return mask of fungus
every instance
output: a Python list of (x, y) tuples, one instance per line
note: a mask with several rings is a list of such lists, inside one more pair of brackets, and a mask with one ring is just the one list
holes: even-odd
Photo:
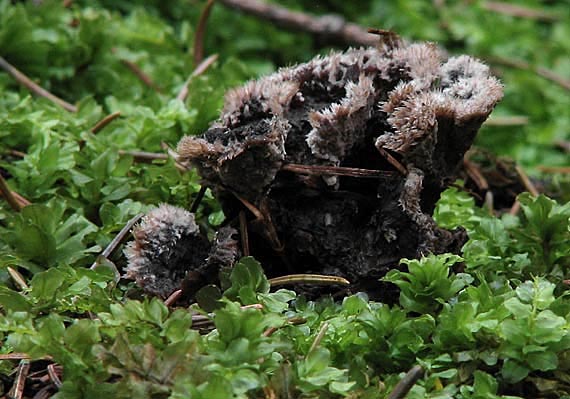
[(259, 239), (252, 239), (251, 253), (261, 260), (269, 275), (297, 272), (332, 273), (361, 283), (383, 275), (403, 257), (414, 258), (430, 252), (458, 251), (465, 233), (437, 228), (430, 215), (440, 194), (455, 177), (464, 154), (472, 143), (479, 128), (502, 96), (502, 86), (485, 65), (467, 55), (445, 59), (444, 53), (431, 43), (406, 44), (397, 40), (392, 47), (353, 49), (318, 57), (304, 64), (284, 69), (229, 92), (219, 119), (201, 137), (185, 136), (178, 144), (178, 154), (197, 167), (205, 183), (217, 195), (229, 220), (235, 219), (243, 208), (250, 210), (247, 228)]

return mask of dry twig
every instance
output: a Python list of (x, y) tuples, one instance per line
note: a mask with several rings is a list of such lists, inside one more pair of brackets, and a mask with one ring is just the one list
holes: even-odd
[(519, 177), (525, 188), (531, 195), (535, 197), (539, 195), (539, 192), (528, 176), (524, 171), (519, 165), (515, 165), (515, 169)]
[(26, 379), (29, 373), (30, 367), (30, 361), (26, 359), (21, 360), (16, 372), (16, 376), (14, 384), (8, 393), (8, 397), (12, 399), (20, 399), (23, 397), (23, 393)]
[[(143, 213), (139, 213), (129, 220), (126, 224), (108, 245), (101, 254), (100, 257), (107, 259), (114, 251), (120, 243), (125, 237), (131, 229), (144, 215)], [(89, 269), (94, 269), (98, 266), (99, 262), (95, 261)]]
[(5, 360), (29, 360), (30, 358), (30, 356), (28, 354), (24, 353), (9, 353), (7, 354), (0, 354), (0, 361)]
[(516, 17), (536, 20), (546, 22), (554, 22), (560, 20), (560, 17), (555, 14), (532, 8), (508, 3), (507, 2), (491, 1), (486, 1), (481, 4), (484, 9), (505, 15)]
[(194, 62), (196, 66), (201, 63), (203, 59), (204, 53), (204, 48), (203, 44), (206, 30), (207, 21), (214, 3), (214, 0), (208, 0), (200, 16), (197, 26), (194, 41), (194, 46), (193, 50), (194, 54)]
[(179, 100), (184, 101), (188, 94), (188, 87), (192, 78), (200, 75), (206, 71), (218, 58), (218, 54), (213, 54), (208, 57), (199, 64), (194, 70), (188, 78), (184, 84), (176, 98)]
[(403, 399), (411, 389), (416, 382), (423, 376), (424, 372), (422, 366), (416, 365), (406, 373), (406, 374), (398, 383), (394, 388), (387, 398), (390, 399)]
[(61, 107), (70, 112), (77, 112), (77, 107), (69, 103), (58, 97), (41, 87), (16, 68), (9, 63), (2, 57), (0, 55), (0, 67), (7, 72), (19, 83), (25, 87), (33, 93), (41, 97), (45, 98)]
[(324, 322), (321, 327), (310, 348), (308, 352), (309, 353), (313, 352), (320, 344), (320, 343), (324, 337), (329, 327), (329, 323), (328, 322)]
[(120, 59), (121, 63), (122, 63), (130, 70), (134, 73), (137, 78), (141, 81), (148, 87), (162, 94), (162, 89), (152, 81), (152, 80), (138, 65), (131, 61), (124, 59)]
[(484, 122), (484, 126), (523, 126), (528, 124), (529, 120), (530, 119), (526, 116), (491, 116), (488, 120)]
[(118, 150), (119, 155), (132, 156), (136, 161), (141, 162), (152, 162), (156, 160), (169, 160), (169, 155), (162, 153), (154, 153), (142, 151), (134, 151)]
[(570, 174), (570, 167), (555, 167), (543, 166), (539, 166), (536, 168), (542, 172), (549, 173), (553, 173)]
[(334, 276), (311, 274), (292, 274), (294, 275), (289, 275), (277, 277), (268, 280), (271, 287), (283, 285), (311, 284), (316, 285), (350, 285), (350, 282), (346, 279), (342, 277)]
[(8, 265), (7, 270), (10, 276), (16, 285), (22, 290), (28, 290), (29, 288), (23, 276), (16, 270), (9, 266)]
[(96, 125), (91, 128), (91, 133), (96, 134), (110, 123), (121, 115), (121, 111), (117, 111), (115, 112), (110, 114), (106, 116), (95, 124)]
[(169, 307), (174, 303), (182, 296), (184, 290), (180, 289), (175, 291), (165, 300), (164, 299), (164, 304), (168, 307)]
[(195, 198), (192, 203), (191, 207), (190, 208), (190, 212), (195, 213), (196, 213), (201, 202), (207, 190), (207, 186), (201, 186), (201, 187)]
[(313, 175), (330, 175), (366, 178), (383, 178), (393, 176), (395, 172), (387, 171), (375, 170), (346, 167), (341, 167), (318, 165), (285, 164), (284, 163), (282, 170), (300, 174)]
[(239, 212), (240, 237), (241, 239), (243, 256), (250, 256), (249, 243), (249, 239), (246, 216), (244, 211), (243, 210)]
[(378, 42), (378, 38), (371, 34), (358, 25), (347, 22), (341, 16), (335, 15), (313, 16), (298, 12), (294, 12), (275, 4), (267, 3), (257, 0), (219, 0), (220, 3), (228, 7), (269, 21), (277, 26), (294, 31), (302, 31), (348, 44), (368, 46), (375, 46)]
[(47, 366), (47, 370), (49, 377), (51, 381), (55, 386), (57, 389), (61, 388), (62, 384), (60, 377), (61, 372), (61, 368), (56, 365), (52, 363)]
[(8, 203), (12, 208), (14, 210), (18, 212), (23, 208), (22, 204), (15, 198), (14, 193), (8, 186), (7, 183), (0, 173), (0, 191), (1, 195), (5, 198)]
[(566, 90), (570, 90), (570, 79), (567, 79), (557, 74), (553, 71), (549, 69), (542, 67), (535, 67), (525, 61), (517, 59), (512, 59), (510, 58), (493, 56), (488, 58), (489, 62), (519, 69), (526, 70), (534, 72), (540, 76), (557, 84)]

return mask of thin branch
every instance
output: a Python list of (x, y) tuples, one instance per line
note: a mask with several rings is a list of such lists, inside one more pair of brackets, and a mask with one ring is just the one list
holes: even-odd
[(542, 166), (538, 166), (537, 169), (545, 173), (553, 173), (570, 174), (570, 167), (556, 167)]
[(403, 399), (408, 393), (418, 380), (424, 375), (424, 371), (422, 367), (418, 365), (416, 365), (406, 373), (406, 375), (401, 379), (388, 396), (387, 399)]
[(26, 379), (29, 373), (30, 367), (30, 361), (26, 359), (23, 359), (18, 366), (16, 373), (15, 383), (14, 384), (8, 393), (8, 397), (14, 399), (20, 399), (23, 397), (23, 393)]
[(208, 0), (201, 14), (198, 22), (194, 39), (194, 46), (193, 50), (194, 56), (194, 62), (196, 66), (201, 63), (203, 59), (204, 53), (204, 48), (203, 44), (206, 30), (207, 22), (209, 16), (211, 11), (214, 4), (214, 0)]
[(8, 149), (10, 150), (7, 150), (7, 153), (15, 157), (22, 158), (26, 157), (27, 154), (21, 151), (16, 150), (12, 149)]
[(55, 368), (58, 367), (54, 364), (49, 364), (47, 367), (47, 371), (50, 379), (53, 384), (59, 389), (62, 385), (62, 382), (59, 375), (62, 369), (58, 370)]
[(47, 399), (53, 396), (53, 385), (49, 384), (51, 385), (47, 385), (42, 388), (34, 395), (32, 399)]
[(519, 69), (531, 71), (548, 80), (557, 84), (566, 90), (570, 90), (570, 79), (567, 79), (557, 74), (553, 71), (549, 69), (542, 67), (535, 67), (531, 65), (527, 62), (519, 59), (513, 59), (504, 57), (492, 56), (487, 59), (492, 63), (502, 65)]
[(169, 307), (174, 303), (182, 296), (183, 292), (183, 290), (181, 289), (177, 289), (179, 290), (174, 291), (168, 298), (164, 300), (164, 304), (168, 307)]
[(332, 175), (365, 178), (384, 178), (394, 176), (394, 172), (346, 167), (341, 167), (317, 165), (308, 165), (294, 164), (284, 164), (281, 169), (282, 170), (300, 174), (313, 175)]
[(243, 256), (250, 256), (249, 243), (249, 237), (248, 232), (247, 221), (245, 213), (242, 209), (239, 213), (240, 236), (241, 238)]
[[(528, 176), (520, 166), (516, 164), (515, 169), (521, 182), (525, 188), (532, 196), (536, 197), (540, 194)], [(520, 208), (520, 202), (516, 199), (508, 213), (515, 216), (519, 212)]]
[(9, 266), (8, 265), (7, 270), (10, 276), (16, 285), (22, 290), (28, 290), (29, 288), (23, 276), (16, 270)]
[(517, 215), (520, 210), (520, 208), (521, 206), (519, 201), (517, 200), (515, 200), (515, 201), (510, 209), (508, 213), (513, 216)]
[(176, 98), (179, 100), (184, 101), (188, 94), (188, 87), (190, 83), (193, 78), (202, 74), (218, 59), (218, 54), (213, 54), (208, 57), (201, 62), (194, 70), (188, 78), (184, 84)]
[[(129, 220), (126, 224), (108, 245), (101, 254), (100, 256), (105, 257), (103, 258), (108, 258), (120, 243), (125, 237), (131, 229), (144, 215), (143, 213), (139, 213)], [(94, 269), (98, 266), (98, 262), (96, 260), (89, 269)]]
[(190, 168), (188, 164), (180, 162), (178, 154), (165, 142), (161, 142), (161, 148), (165, 151), (166, 151), (169, 157), (173, 159), (175, 163), (175, 167), (181, 172), (185, 172), (189, 170)]
[(408, 171), (406, 167), (399, 161), (387, 151), (385, 149), (377, 147), (378, 152), (393, 166), (404, 176), (408, 176)]
[(14, 210), (18, 212), (23, 208), (20, 203), (15, 197), (13, 191), (8, 187), (7, 183), (0, 173), (0, 192), (5, 199), (12, 208)]
[(488, 120), (484, 122), (484, 126), (523, 126), (529, 124), (529, 118), (526, 116), (491, 116)]
[(560, 20), (560, 16), (555, 15), (555, 14), (532, 8), (503, 2), (487, 1), (481, 4), (484, 9), (505, 15), (516, 17), (536, 20), (546, 22), (554, 22)]
[(77, 112), (77, 107), (67, 102), (44, 89), (34, 82), (20, 71), (9, 63), (2, 57), (0, 55), (0, 67), (7, 72), (19, 83), (38, 96), (43, 97), (56, 104), (61, 107), (70, 112)]
[(328, 322), (324, 322), (321, 327), (310, 348), (308, 352), (309, 353), (313, 352), (320, 344), (326, 333), (329, 327), (329, 323)]
[(232, 191), (232, 193), (258, 220), (263, 220), (264, 218), (263, 214), (261, 212), (257, 207), (247, 200), (236, 193)]
[(196, 213), (201, 202), (207, 190), (207, 186), (201, 186), (199, 191), (194, 199), (190, 208), (190, 212), (195, 213)]
[(217, 0), (227, 7), (267, 20), (279, 27), (290, 30), (307, 32), (317, 36), (329, 38), (332, 40), (354, 45), (370, 46), (374, 46), (378, 44), (378, 38), (368, 32), (360, 26), (352, 23), (346, 22), (341, 16), (335, 15), (316, 16), (308, 15), (304, 13), (291, 11), (283, 7), (277, 5), (256, 0)]
[(0, 354), (0, 361), (5, 360), (21, 360), (26, 359), (28, 360), (32, 358), (28, 355), (29, 354), (16, 352), (14, 353), (4, 354)]
[(162, 89), (152, 81), (152, 80), (138, 65), (131, 61), (124, 59), (119, 60), (130, 70), (134, 73), (137, 78), (141, 81), (148, 87), (162, 94)]
[(31, 203), (28, 199), (27, 199), (22, 196), (18, 193), (14, 191), (12, 191), (12, 194), (14, 197), (19, 203), (22, 209), (23, 208), (27, 206), (32, 204)]
[(160, 153), (154, 153), (142, 151), (134, 151), (118, 150), (119, 155), (132, 156), (136, 161), (141, 162), (152, 162), (156, 160), (167, 160), (170, 158), (168, 154)]
[(474, 163), (470, 161), (465, 157), (463, 162), (465, 170), (467, 174), (475, 183), (479, 190), (484, 191), (489, 189), (489, 185), (486, 179), (482, 174), (480, 170)]
[(342, 277), (336, 276), (321, 275), (313, 274), (292, 274), (294, 275), (289, 275), (277, 277), (268, 280), (269, 284), (273, 287), (283, 285), (313, 284), (314, 285), (350, 285), (350, 282), (346, 279)]
[[(287, 321), (287, 325), (297, 325), (306, 323), (307, 321), (304, 317), (295, 316), (290, 318)], [(264, 337), (268, 337), (272, 335), (277, 331), (284, 326), (280, 326), (282, 327), (270, 327), (263, 332), (262, 334)]]
[(101, 130), (114, 120), (121, 116), (121, 111), (117, 111), (113, 113), (108, 115), (99, 121), (91, 128), (91, 132), (94, 134), (98, 133)]

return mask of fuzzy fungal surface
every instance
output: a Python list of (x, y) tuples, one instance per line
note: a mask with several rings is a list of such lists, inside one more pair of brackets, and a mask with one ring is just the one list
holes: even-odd
[(294, 273), (319, 273), (343, 276), (362, 288), (398, 265), (400, 258), (416, 258), (426, 253), (457, 252), (465, 237), (461, 231), (451, 232), (437, 227), (430, 216), (440, 194), (455, 177), (464, 154), (470, 147), (479, 128), (502, 97), (502, 85), (490, 74), (487, 66), (468, 56), (447, 57), (436, 45), (429, 43), (406, 44), (398, 42), (396, 46), (347, 50), (329, 54), (248, 83), (229, 92), (219, 119), (202, 136), (185, 136), (178, 145), (178, 154), (198, 168), (204, 184), (211, 188), (221, 202), (228, 220), (238, 220), (239, 211), (246, 211), (251, 254), (260, 260), (270, 276)]
[(125, 278), (134, 280), (146, 293), (163, 298), (167, 297), (180, 288), (187, 287), (195, 291), (205, 283), (217, 281), (217, 273), (225, 267), (232, 267), (239, 255), (237, 241), (234, 237), (237, 231), (230, 227), (223, 227), (217, 233), (213, 241), (209, 242), (205, 234), (201, 233), (194, 219), (194, 214), (184, 209), (166, 204), (162, 204), (146, 214), (140, 223), (133, 228), (134, 241), (130, 242), (124, 250), (128, 263), (125, 273)]

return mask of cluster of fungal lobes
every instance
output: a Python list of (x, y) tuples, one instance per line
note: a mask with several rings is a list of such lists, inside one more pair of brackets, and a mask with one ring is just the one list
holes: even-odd
[[(393, 151), (401, 156), (405, 165), (411, 164), (427, 173), (451, 173), (472, 141), (478, 129), (502, 96), (502, 86), (489, 72), (488, 67), (467, 55), (445, 59), (441, 50), (432, 43), (419, 43), (388, 49), (353, 49), (316, 58), (307, 63), (284, 69), (229, 92), (220, 119), (200, 138), (188, 136), (179, 141), (178, 150), (181, 157), (193, 160), (200, 168), (205, 178), (215, 180), (224, 187), (249, 195), (266, 191), (284, 162), (340, 166), (363, 146), (372, 144), (381, 150)], [(239, 178), (245, 169), (248, 173), (248, 179)], [(329, 184), (335, 184), (335, 179), (328, 179)]]
[[(478, 130), (502, 96), (502, 86), (485, 65), (468, 56), (447, 57), (436, 45), (429, 43), (406, 44), (399, 42), (393, 47), (354, 49), (317, 57), (306, 63), (287, 68), (228, 92), (220, 118), (201, 136), (185, 136), (178, 145), (179, 156), (197, 167), (205, 184), (213, 189), (230, 221), (245, 206), (257, 216), (254, 221), (250, 216), (247, 226), (271, 243), (269, 249), (257, 244), (261, 258), (270, 259), (269, 251), (275, 251), (290, 271), (330, 272), (357, 279), (384, 273), (403, 257), (416, 257), (427, 251), (444, 251), (457, 244), (432, 222), (430, 215), (436, 200), (455, 173)], [(173, 289), (193, 267), (188, 262), (176, 267), (164, 265), (178, 260), (165, 260), (171, 251), (169, 243), (162, 249), (139, 239), (127, 250), (129, 261), (127, 276), (141, 282), (147, 289), (156, 285), (156, 280), (166, 266)], [(195, 235), (196, 227), (188, 214), (169, 216), (158, 211), (135, 231), (135, 236), (152, 224), (157, 230), (177, 228), (174, 236)], [(389, 171), (392, 177), (386, 181), (349, 177), (333, 171), (343, 168)], [(287, 166), (298, 165), (330, 172), (307, 176), (292, 175)], [(175, 244), (195, 248), (182, 238), (177, 238)], [(300, 261), (306, 269), (294, 270)], [(403, 166), (398, 174), (393, 162)], [(203, 263), (209, 251), (202, 251)]]

